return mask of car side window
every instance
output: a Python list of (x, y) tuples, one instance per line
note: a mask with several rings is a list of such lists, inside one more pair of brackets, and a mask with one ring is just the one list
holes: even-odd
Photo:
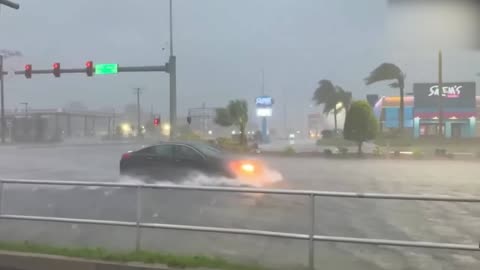
[(179, 145), (175, 147), (175, 158), (180, 160), (199, 161), (203, 160), (203, 157), (196, 151), (191, 148), (186, 146)]
[(173, 146), (171, 145), (158, 145), (152, 147), (153, 149), (153, 153), (156, 157), (165, 158), (172, 158), (173, 154)]
[(138, 153), (142, 155), (153, 155), (155, 152), (154, 146), (150, 147), (149, 147), (139, 150)]

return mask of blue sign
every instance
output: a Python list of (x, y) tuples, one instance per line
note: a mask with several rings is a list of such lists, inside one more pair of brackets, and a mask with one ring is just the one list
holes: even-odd
[(273, 98), (269, 96), (259, 96), (261, 97), (257, 97), (255, 102), (257, 107), (272, 107), (274, 102)]

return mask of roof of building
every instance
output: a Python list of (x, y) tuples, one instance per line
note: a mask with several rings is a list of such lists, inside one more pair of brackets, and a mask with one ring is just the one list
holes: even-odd
[[(386, 107), (399, 107), (400, 101), (400, 97), (398, 96), (384, 96), (379, 99), (375, 105), (375, 108)], [(413, 107), (414, 105), (414, 96), (406, 96), (405, 95), (404, 100), (405, 107)], [(476, 96), (476, 100), (477, 108), (480, 108), (480, 96)]]

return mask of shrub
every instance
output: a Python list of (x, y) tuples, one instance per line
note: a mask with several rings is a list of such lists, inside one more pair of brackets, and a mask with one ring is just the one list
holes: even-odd
[(424, 157), (424, 153), (418, 150), (414, 150), (416, 151), (413, 151), (413, 157), (416, 159), (422, 159)]
[(324, 152), (325, 155), (328, 156), (332, 156), (333, 154), (332, 150), (330, 149), (325, 149)]
[(361, 154), (362, 152), (362, 146), (363, 142), (368, 141), (375, 139), (376, 135), (378, 131), (378, 121), (375, 116), (369, 104), (365, 101), (354, 101), (348, 111), (345, 119), (344, 130), (343, 134), (345, 139), (356, 142), (358, 145), (358, 153)]
[(287, 146), (283, 151), (284, 154), (289, 155), (294, 155), (296, 152), (293, 147), (289, 146)]
[(378, 146), (375, 146), (375, 149), (373, 151), (373, 155), (376, 156), (383, 156), (385, 154), (382, 148)]
[(348, 152), (348, 148), (344, 147), (339, 147), (338, 151), (339, 149), (339, 151), (342, 155), (346, 155)]
[(332, 130), (324, 130), (321, 132), (322, 138), (331, 138), (335, 136), (335, 132)]
[(248, 151), (248, 146), (244, 145), (241, 145), (238, 141), (231, 138), (226, 138), (220, 137), (222, 138), (217, 138), (217, 143), (218, 147), (225, 151), (232, 152), (238, 152), (243, 153)]
[(443, 157), (447, 156), (447, 151), (446, 149), (442, 149), (438, 148), (436, 149), (435, 150), (435, 156), (439, 157)]

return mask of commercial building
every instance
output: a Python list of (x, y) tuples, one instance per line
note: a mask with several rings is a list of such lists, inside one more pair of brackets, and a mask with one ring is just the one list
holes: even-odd
[[(413, 86), (413, 96), (404, 96), (404, 103), (405, 110), (404, 119), (404, 127), (411, 130), (413, 137), (438, 136), (442, 130), (446, 138), (469, 138), (478, 136), (476, 120), (480, 117), (480, 111), (476, 108), (480, 108), (480, 97), (476, 97), (476, 86), (474, 82), (459, 82), (457, 83), (444, 83), (441, 92), (437, 84), (433, 83), (415, 83)], [(381, 97), (374, 106), (374, 110), (375, 114), (380, 121), (383, 130), (399, 127), (400, 112), (399, 107), (400, 97)], [(440, 115), (443, 116), (443, 122), (440, 126)]]

